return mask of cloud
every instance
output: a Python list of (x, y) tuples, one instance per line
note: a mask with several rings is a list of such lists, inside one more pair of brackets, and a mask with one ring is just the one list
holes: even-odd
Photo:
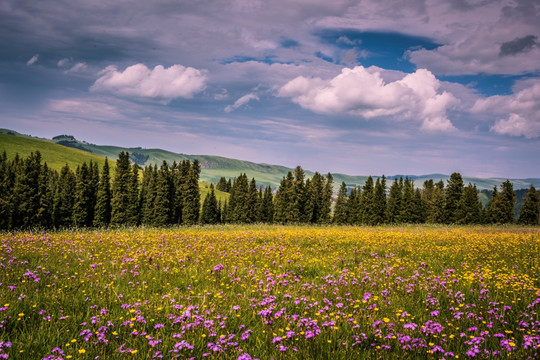
[(82, 62), (79, 62), (69, 69), (64, 72), (67, 73), (75, 73), (85, 71), (88, 67), (86, 63)]
[(67, 58), (63, 58), (57, 62), (57, 66), (59, 67), (63, 67), (67, 65), (70, 61), (71, 60)]
[(241, 97), (234, 102), (234, 104), (226, 106), (224, 110), (226, 113), (231, 112), (248, 103), (249, 101), (254, 100), (259, 100), (259, 98), (256, 94), (252, 93), (250, 93)]
[(534, 79), (524, 82), (525, 87), (518, 89), (511, 95), (499, 96), (501, 95), (494, 96), (484, 99), (477, 100), (471, 111), (474, 113), (488, 113), (494, 115), (502, 115), (503, 117), (498, 118), (490, 130), (495, 133), (513, 136), (523, 136), (527, 138), (535, 138), (540, 137), (540, 79)]
[(177, 98), (191, 98), (197, 93), (201, 92), (205, 88), (207, 79), (205, 72), (191, 67), (186, 67), (177, 64), (165, 69), (161, 64), (150, 69), (141, 63), (127, 67), (124, 71), (120, 71), (114, 66), (109, 66), (100, 72), (100, 76), (90, 88), (91, 91), (100, 92), (109, 92), (120, 96), (140, 98), (160, 100), (166, 104)]
[[(381, 117), (389, 117), (401, 120), (413, 120), (419, 118), (422, 122), (421, 129), (427, 131), (449, 131), (455, 129), (451, 122), (446, 116), (447, 109), (455, 106), (460, 102), (450, 93), (445, 91), (439, 92), (440, 83), (430, 71), (423, 69), (418, 69), (415, 73), (403, 75), (401, 79), (388, 82), (384, 80), (384, 70), (375, 67), (365, 68), (361, 66), (351, 68), (344, 68), (340, 74), (329, 80), (300, 76), (290, 81), (279, 90), (278, 96), (289, 97), (303, 108), (322, 114), (346, 114), (360, 116), (367, 119)], [(395, 71), (390, 74), (395, 77)]]
[(524, 37), (515, 39), (511, 41), (505, 42), (501, 44), (499, 55), (502, 56), (515, 55), (519, 53), (526, 52), (532, 49), (532, 47), (536, 45), (537, 36), (529, 35)]
[(39, 55), (40, 54), (35, 54), (37, 55), (32, 56), (32, 58), (27, 61), (26, 65), (29, 66), (30, 66), (34, 64), (38, 61)]

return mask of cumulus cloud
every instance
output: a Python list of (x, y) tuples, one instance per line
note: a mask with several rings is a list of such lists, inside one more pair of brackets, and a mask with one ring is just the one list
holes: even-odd
[(28, 66), (30, 66), (34, 64), (38, 61), (39, 55), (40, 54), (35, 54), (37, 55), (31, 56), (33, 57), (29, 59), (26, 64)]
[(386, 82), (380, 68), (373, 67), (367, 68), (358, 66), (353, 68), (344, 68), (340, 74), (329, 80), (300, 76), (290, 81), (280, 89), (278, 95), (282, 97), (289, 97), (302, 107), (321, 114), (336, 114), (341, 113), (360, 116), (367, 119), (379, 117), (390, 117), (403, 120), (411, 120), (418, 119), (422, 121), (421, 129), (427, 131), (449, 131), (455, 129), (453, 125), (446, 115), (447, 109), (456, 106), (459, 101), (450, 93), (445, 91), (439, 92), (440, 83), (430, 71), (423, 69), (418, 69), (415, 73), (404, 75), (402, 79)]
[(241, 97), (234, 102), (234, 104), (226, 106), (224, 110), (226, 112), (231, 112), (248, 103), (249, 101), (254, 100), (259, 100), (259, 98), (256, 94), (252, 93), (250, 93)]
[(186, 67), (177, 64), (167, 68), (160, 65), (150, 69), (141, 63), (127, 67), (124, 71), (120, 71), (114, 66), (109, 66), (100, 72), (100, 76), (89, 90), (99, 92), (108, 92), (121, 96), (160, 100), (166, 104), (177, 98), (191, 98), (197, 93), (201, 92), (206, 87), (206, 76), (205, 72), (191, 67)]
[(496, 133), (514, 136), (523, 136), (527, 138), (533, 138), (540, 137), (540, 79), (535, 79), (527, 82), (525, 87), (521, 89), (516, 89), (513, 95), (497, 96), (492, 96), (485, 99), (477, 100), (472, 109), (472, 113), (488, 113), (500, 116), (490, 130)]

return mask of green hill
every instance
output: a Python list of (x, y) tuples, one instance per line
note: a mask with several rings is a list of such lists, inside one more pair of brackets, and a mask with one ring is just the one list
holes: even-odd
[(43, 161), (47, 162), (48, 167), (59, 171), (67, 163), (74, 170), (80, 163), (92, 161), (98, 163), (100, 167), (105, 163), (105, 158), (101, 156), (77, 149), (69, 148), (50, 142), (24, 136), (10, 135), (6, 133), (0, 133), (0, 153), (6, 152), (8, 159), (13, 159), (17, 153), (21, 157), (27, 157), (32, 152), (39, 150), (42, 156)]
[[(255, 178), (259, 186), (271, 185), (274, 189), (278, 187), (281, 180), (292, 168), (276, 165), (265, 164), (209, 155), (190, 155), (173, 152), (161, 149), (148, 149), (140, 147), (128, 148), (105, 145), (97, 145), (76, 139), (69, 135), (60, 135), (50, 139), (43, 139), (21, 134), (7, 129), (0, 129), (0, 151), (6, 151), (12, 158), (17, 151), (22, 157), (28, 155), (31, 151), (40, 150), (44, 159), (53, 168), (58, 169), (67, 162), (72, 167), (81, 162), (92, 160), (102, 164), (105, 156), (115, 162), (119, 152), (126, 151), (130, 153), (131, 160), (142, 166), (153, 164), (160, 164), (165, 161), (170, 164), (184, 160), (193, 160), (198, 159), (201, 165), (201, 181), (217, 183), (220, 177), (231, 178), (237, 177), (241, 173), (245, 173), (249, 179)], [(498, 186), (507, 179), (499, 178), (479, 178), (463, 176), (464, 184), (473, 183), (480, 190), (485, 189), (492, 190), (494, 186)], [(363, 184), (368, 176), (353, 176), (342, 174), (332, 174), (336, 191), (343, 181), (350, 187)], [(442, 180), (446, 183), (450, 175), (437, 174), (419, 175), (408, 175), (409, 178), (413, 179), (417, 187), (422, 187), (424, 180), (432, 179), (436, 182)], [(511, 179), (515, 190), (527, 188), (532, 184), (540, 189), (540, 179), (536, 178), (528, 179)], [(389, 186), (392, 180), (406, 175), (388, 176), (387, 185)], [(305, 170), (306, 176), (311, 177), (313, 172)]]

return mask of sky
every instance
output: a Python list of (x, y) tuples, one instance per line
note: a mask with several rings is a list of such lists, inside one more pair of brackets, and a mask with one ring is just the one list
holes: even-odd
[(164, 149), (185, 154), (207, 154), (318, 171), (359, 175), (431, 174), (459, 172), (466, 176), (516, 178), (540, 177), (540, 2), (536, 0), (495, 1), (487, 0), (271, 0), (199, 0), (164, 0), (142, 1), (120, 0), (1, 0), (0, 5), (0, 126), (35, 136), (48, 138), (65, 133), (95, 144)]

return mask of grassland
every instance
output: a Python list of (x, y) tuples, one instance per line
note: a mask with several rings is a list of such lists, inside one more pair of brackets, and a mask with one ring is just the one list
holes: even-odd
[(210, 227), (0, 234), (0, 355), (15, 359), (148, 359), (156, 358), (233, 359), (451, 359), (477, 358), (536, 359), (540, 354), (540, 261), (540, 232), (533, 228), (503, 227), (314, 227), (245, 226), (241, 227)]

